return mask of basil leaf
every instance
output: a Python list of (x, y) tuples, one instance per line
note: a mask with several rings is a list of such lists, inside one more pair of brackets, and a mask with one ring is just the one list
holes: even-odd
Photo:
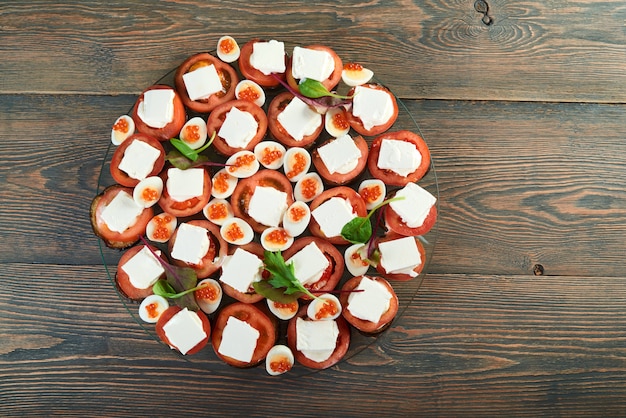
[(345, 239), (354, 244), (365, 243), (369, 240), (372, 235), (372, 226), (369, 217), (358, 217), (354, 218), (342, 227), (341, 236)]

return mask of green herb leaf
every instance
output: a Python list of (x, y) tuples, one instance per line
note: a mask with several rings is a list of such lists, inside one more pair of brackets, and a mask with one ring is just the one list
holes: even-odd
[(345, 96), (339, 95), (335, 93), (330, 92), (322, 83), (316, 80), (305, 78), (298, 84), (298, 88), (301, 94), (309, 98), (315, 99), (328, 96), (336, 98), (345, 99), (352, 98), (349, 96)]
[(200, 152), (206, 150), (212, 143), (216, 136), (216, 132), (214, 131), (210, 139), (205, 145), (198, 149), (193, 149), (186, 143), (180, 139), (176, 138), (170, 139), (171, 145), (175, 148), (185, 157), (194, 162), (198, 160)]
[(318, 298), (305, 288), (295, 276), (293, 263), (287, 265), (280, 251), (276, 252), (264, 251), (264, 259), (265, 269), (270, 273), (270, 277), (267, 282), (273, 287), (279, 289), (284, 288), (283, 294), (288, 295), (294, 295), (298, 293), (302, 293), (313, 298)]
[(277, 288), (273, 286), (267, 281), (261, 280), (253, 283), (253, 287), (257, 293), (272, 301), (283, 303), (290, 303), (296, 300), (300, 297), (304, 295), (304, 293), (298, 292), (290, 294), (285, 293), (286, 288)]
[(184, 170), (200, 165), (203, 163), (208, 162), (208, 157), (203, 155), (199, 155), (197, 159), (193, 161), (186, 157), (178, 150), (174, 149), (174, 150), (169, 151), (165, 158), (168, 161), (175, 167)]
[(196, 286), (177, 293), (173, 286), (166, 280), (158, 280), (153, 286), (153, 293), (166, 298), (173, 299), (177, 299), (203, 288), (207, 286), (206, 284)]
[(354, 218), (343, 226), (341, 233), (341, 236), (348, 241), (354, 244), (365, 243), (371, 238), (373, 231), (370, 219), (374, 212), (383, 206), (395, 201), (405, 199), (401, 196), (385, 200), (370, 210), (369, 214), (365, 217), (358, 217)]

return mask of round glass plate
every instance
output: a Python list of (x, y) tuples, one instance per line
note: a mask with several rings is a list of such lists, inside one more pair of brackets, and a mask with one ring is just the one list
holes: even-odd
[[(126, 298), (119, 290), (116, 284), (115, 275), (116, 266), (123, 252), (109, 248), (99, 239), (98, 244), (109, 280), (132, 317), (148, 334), (161, 344), (164, 355), (177, 355), (188, 361), (213, 361), (222, 363), (215, 354), (210, 341), (205, 348), (196, 354), (184, 356), (164, 344), (156, 335), (154, 324), (146, 323), (141, 320), (138, 313), (139, 303)], [(438, 230), (438, 221), (427, 234), (419, 237), (426, 251), (423, 272), (410, 281), (390, 281), (399, 299), (399, 309), (394, 322), (400, 318), (405, 310), (413, 301), (428, 269), (436, 241)], [(350, 348), (341, 361), (351, 358), (376, 341), (386, 331), (373, 335), (367, 335), (351, 327), (351, 335)], [(388, 131), (408, 130), (416, 133), (423, 137), (416, 120), (404, 103), (396, 97), (399, 109), (397, 121)], [(98, 180), (97, 195), (107, 187), (115, 183), (110, 173), (110, 164), (112, 155), (116, 147), (110, 143), (105, 155)], [(426, 175), (416, 183), (437, 197), (437, 207), (439, 211), (439, 192), (435, 168), (431, 159), (430, 168)], [(309, 374), (320, 370), (303, 367), (297, 362), (288, 374), (293, 376)], [(279, 321), (277, 344), (286, 344), (286, 335), (287, 321)], [(174, 68), (154, 83), (173, 86)], [(225, 158), (215, 153), (211, 146), (205, 153), (213, 161), (225, 162)], [(263, 110), (266, 110), (273, 97), (284, 89), (280, 88), (275, 91), (266, 91), (267, 99)], [(347, 186), (355, 188), (365, 178), (372, 178), (367, 171)], [(331, 137), (324, 131), (315, 143), (320, 144)], [(352, 276), (346, 269), (338, 288)], [(191, 219), (205, 219), (201, 213), (189, 218), (179, 219), (179, 223)], [(188, 111), (188, 117), (201, 116), (206, 121), (207, 115)], [(225, 294), (221, 307), (234, 301)], [(367, 274), (372, 277), (379, 274), (371, 266)], [(151, 243), (165, 251), (168, 249), (165, 245)], [(208, 316), (213, 322), (217, 312)], [(375, 79), (373, 82), (385, 85), (381, 81)], [(350, 135), (355, 136), (359, 134), (351, 130)], [(338, 247), (342, 253), (347, 246)], [(161, 211), (156, 204), (155, 214)], [(369, 144), (373, 137), (365, 137)], [(380, 236), (384, 227), (378, 227)], [(167, 152), (169, 144), (163, 143)], [(266, 138), (271, 140), (269, 130)], [(263, 363), (256, 367), (264, 369)], [(316, 170), (312, 164), (310, 171)], [(241, 373), (251, 372), (242, 369)], [(395, 189), (391, 187), (387, 191)], [(230, 64), (237, 69), (236, 65)]]

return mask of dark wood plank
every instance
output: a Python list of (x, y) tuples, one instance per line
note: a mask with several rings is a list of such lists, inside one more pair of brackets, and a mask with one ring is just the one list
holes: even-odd
[(145, 3), (127, 2), (110, 3), (92, 0), (78, 3), (69, 1), (28, 3), (4, 0), (0, 24), (0, 51), (11, 60), (3, 60), (1, 93), (138, 93), (167, 69), (174, 68), (190, 54), (212, 49), (220, 35), (229, 34), (244, 42), (254, 37), (282, 39), (293, 45), (323, 43), (332, 46), (345, 58), (365, 62), (404, 98), (614, 102), (626, 103), (626, 76), (623, 65), (626, 60), (626, 35), (623, 30), (626, 7), (618, 0), (571, 3), (563, 0), (518, 2), (510, 0), (488, 0), (493, 25), (484, 25), (471, 0), (426, 3), (393, 1), (372, 3), (345, 1), (319, 2), (294, 1), (281, 3), (258, 1), (247, 2), (245, 9), (237, 2), (208, 2), (202, 1)]
[(65, 416), (111, 416), (144, 415), (158, 411), (158, 415), (204, 415), (208, 410), (224, 415), (268, 416), (275, 413), (279, 401), (281, 413), (289, 416), (438, 415), (620, 415), (625, 408), (626, 370), (624, 341), (626, 337), (624, 277), (561, 277), (461, 275), (429, 275), (409, 308), (371, 348), (331, 369), (306, 376), (270, 378), (262, 368), (240, 370), (225, 366), (210, 352), (202, 359), (187, 362), (150, 338), (127, 314), (100, 266), (64, 266), (3, 263), (0, 280), (0, 416), (38, 415), (43, 411)]

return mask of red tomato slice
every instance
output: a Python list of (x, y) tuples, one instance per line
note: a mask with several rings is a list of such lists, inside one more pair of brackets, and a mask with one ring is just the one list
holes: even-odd
[[(345, 261), (343, 256), (337, 248), (326, 240), (317, 237), (307, 236), (295, 240), (291, 247), (283, 252), (283, 256), (286, 261), (303, 248), (314, 241), (317, 246), (324, 254), (330, 263), (328, 267), (319, 280), (313, 283), (304, 286), (313, 293), (324, 293), (335, 289), (343, 275), (345, 267)], [(305, 296), (301, 299), (311, 299)]]
[[(130, 282), (130, 278), (126, 272), (122, 268), (126, 262), (127, 262), (146, 246), (144, 245), (137, 245), (124, 252), (119, 261), (118, 264), (115, 277), (117, 286), (121, 293), (130, 299), (139, 301), (152, 294), (153, 294), (152, 285), (145, 289), (141, 289), (137, 288)], [(161, 253), (160, 257), (167, 263), (167, 259), (164, 253)], [(153, 251), (157, 251), (159, 249), (151, 245), (150, 247)], [(165, 278), (165, 273), (164, 273), (161, 278)]]
[[(384, 91), (391, 97), (393, 105), (393, 113), (388, 121), (380, 125), (374, 126), (369, 130), (364, 127), (360, 117), (355, 117), (352, 113), (352, 109), (345, 114), (351, 127), (357, 132), (362, 135), (369, 136), (379, 135), (389, 129), (394, 124), (397, 119), (399, 111), (395, 96), (384, 86), (377, 84), (366, 84), (363, 86)], [(353, 95), (355, 87), (349, 91), (348, 95)]]
[[(343, 68), (343, 62), (337, 53), (332, 49), (323, 45), (311, 45), (304, 48), (328, 52), (332, 57), (334, 61), (334, 69), (330, 76), (325, 80), (321, 81), (321, 82), (327, 90), (332, 91), (341, 80)], [(287, 64), (286, 74), (286, 79), (289, 85), (295, 90), (299, 91), (298, 86), (298, 80), (293, 77), (292, 70), (292, 62), (290, 59)]]
[[(367, 164), (369, 170), (372, 176), (381, 180), (388, 185), (403, 186), (411, 182), (415, 182), (421, 179), (429, 170), (431, 161), (431, 157), (429, 149), (422, 137), (410, 131), (402, 130), (403, 131), (390, 132), (383, 134), (375, 138), (372, 143)], [(406, 176), (402, 176), (388, 169), (382, 169), (378, 167), (378, 160), (380, 152), (380, 148), (383, 140), (394, 140), (407, 142), (413, 144), (420, 153), (422, 157), (422, 161), (416, 170)]]
[[(335, 185), (340, 185), (345, 184), (353, 180), (363, 172), (367, 163), (369, 151), (367, 142), (363, 138), (363, 137), (359, 135), (353, 138), (354, 141), (361, 153), (361, 157), (359, 159), (355, 168), (349, 172), (344, 174), (338, 173), (330, 173), (320, 156), (317, 149), (312, 152), (312, 161), (319, 175), (328, 182)], [(322, 146), (334, 140), (335, 139), (331, 139), (322, 144)]]
[[(268, 119), (264, 111), (258, 105), (246, 100), (232, 100), (216, 107), (211, 113), (207, 121), (207, 132), (210, 137), (215, 131), (216, 135), (213, 145), (218, 152), (224, 155), (230, 156), (241, 150), (253, 150), (256, 145), (264, 138), (268, 125)], [(245, 112), (250, 113), (255, 119), (258, 124), (257, 132), (245, 148), (236, 148), (229, 146), (225, 140), (217, 134), (224, 122), (227, 114), (233, 107)]]
[[(153, 85), (140, 94), (132, 110), (131, 116), (135, 123), (136, 129), (137, 131), (151, 136), (163, 142), (178, 136), (185, 122), (187, 117), (184, 105), (179, 95), (172, 87), (164, 85)], [(175, 94), (173, 102), (174, 108), (173, 120), (164, 127), (162, 128), (154, 128), (148, 125), (138, 116), (137, 111), (139, 105), (143, 100), (145, 91), (154, 89), (166, 89), (173, 90)]]
[(131, 177), (125, 172), (119, 169), (119, 165), (124, 157), (124, 154), (129, 145), (134, 141), (139, 141), (144, 142), (156, 149), (161, 153), (155, 162), (152, 170), (147, 177), (158, 175), (163, 168), (165, 161), (165, 152), (163, 147), (159, 141), (153, 137), (142, 133), (137, 133), (132, 135), (119, 145), (115, 150), (112, 157), (110, 165), (110, 171), (113, 178), (116, 182), (124, 186), (130, 187), (134, 187), (141, 181)]
[(385, 223), (388, 229), (398, 234), (405, 236), (417, 236), (426, 234), (435, 225), (437, 218), (437, 210), (436, 204), (431, 207), (427, 216), (421, 226), (415, 227), (409, 227), (395, 211), (388, 204), (384, 209), (384, 215)]
[[(388, 273), (379, 262), (375, 269), (388, 280), (403, 281), (408, 281), (414, 279), (414, 277), (412, 277), (408, 274), (394, 274)], [(418, 237), (414, 237), (422, 262), (412, 270), (419, 274), (420, 274), (423, 270), (426, 259), (426, 254), (425, 249)], [(378, 242), (383, 242), (400, 238), (404, 237), (392, 232), (387, 235), (379, 239)]]
[[(184, 105), (195, 112), (204, 113), (208, 113), (219, 105), (235, 98), (235, 88), (239, 80), (237, 73), (233, 67), (208, 53), (200, 53), (187, 58), (179, 67), (176, 72), (174, 80), (176, 89), (180, 96)], [(189, 96), (182, 76), (187, 73), (207, 65), (214, 65), (220, 79), (222, 86), (222, 90), (213, 94), (205, 99), (191, 100)]]
[(161, 177), (163, 180), (164, 187), (161, 197), (158, 202), (159, 206), (166, 212), (178, 218), (191, 216), (201, 212), (204, 207), (209, 201), (211, 197), (211, 189), (212, 187), (211, 178), (205, 169), (204, 172), (204, 177), (203, 194), (199, 196), (180, 202), (173, 200), (167, 190), (167, 181), (168, 177), (167, 170), (163, 170)]
[[(312, 211), (328, 200), (334, 197), (339, 197), (348, 200), (353, 208), (353, 212), (359, 217), (367, 216), (367, 211), (364, 200), (356, 191), (349, 187), (345, 186), (339, 186), (326, 190), (312, 201), (310, 207)], [(317, 237), (323, 238), (336, 245), (342, 245), (349, 244), (349, 242), (339, 235), (332, 237), (326, 237), (322, 231), (318, 223), (312, 215), (309, 226), (310, 233)]]
[(307, 314), (307, 305), (301, 307), (296, 315), (289, 321), (287, 329), (287, 341), (288, 345), (294, 354), (295, 359), (302, 365), (309, 368), (318, 369), (325, 369), (338, 363), (345, 355), (349, 349), (350, 337), (350, 329), (345, 319), (340, 316), (335, 320), (338, 327), (339, 333), (335, 350), (328, 359), (322, 362), (317, 362), (310, 359), (301, 352), (297, 350), (297, 332), (296, 328), (297, 318), (308, 319)]
[[(249, 291), (244, 293), (237, 290), (231, 286), (221, 281), (220, 282), (224, 293), (241, 302), (250, 304), (258, 302), (264, 299), (264, 296), (257, 293), (252, 289)], [(255, 242), (249, 242), (251, 243), (239, 247), (258, 256), (259, 259), (264, 260), (264, 250), (262, 246)], [(231, 246), (229, 250), (229, 255), (233, 254), (237, 248), (237, 247)]]
[[(250, 56), (252, 55), (254, 42), (255, 43), (264, 41), (257, 39), (252, 39), (240, 48), (239, 68), (244, 77), (255, 82), (261, 86), (270, 88), (278, 86), (280, 83), (273, 75), (266, 75), (252, 66), (250, 62)], [(286, 73), (281, 73), (279, 74), (274, 74), (280, 79), (284, 79)], [(284, 61), (287, 61), (286, 57)]]
[(324, 122), (323, 117), (318, 128), (310, 135), (305, 136), (299, 141), (297, 140), (289, 134), (278, 120), (278, 116), (286, 107), (295, 96), (289, 92), (282, 92), (274, 97), (274, 98), (270, 103), (268, 110), (268, 116), (269, 130), (277, 141), (288, 147), (306, 147), (312, 144), (319, 136), (324, 128)]
[[(167, 337), (163, 328), (172, 317), (183, 309), (178, 306), (171, 306), (161, 314), (155, 326), (156, 332), (160, 339), (169, 346), (174, 346)], [(203, 328), (207, 336), (207, 337), (187, 352), (186, 354), (195, 354), (205, 347), (211, 335), (211, 326), (208, 317), (200, 310), (194, 311), (202, 322)]]
[[(199, 264), (192, 264), (176, 259), (172, 259), (172, 264), (183, 267), (189, 267), (195, 270), (198, 278), (201, 279), (208, 277), (220, 268), (221, 262), (228, 252), (228, 243), (221, 237), (219, 227), (206, 220), (191, 220), (186, 223), (207, 229), (210, 242), (208, 251), (201, 260)], [(171, 255), (176, 239), (178, 228), (172, 236), (168, 244), (168, 250)]]
[(342, 315), (350, 324), (362, 332), (370, 334), (380, 332), (388, 327), (397, 314), (399, 306), (398, 298), (391, 284), (381, 277), (368, 277), (371, 279), (383, 284), (392, 295), (390, 301), (388, 310), (381, 316), (380, 320), (376, 323), (356, 317), (347, 309), (348, 303), (349, 292), (355, 289), (360, 283), (364, 276), (358, 276), (350, 279), (343, 285), (342, 290), (346, 293), (342, 293), (339, 298), (342, 305)]
[(268, 226), (261, 224), (248, 215), (248, 209), (251, 198), (257, 186), (268, 187), (272, 187), (280, 191), (287, 193), (287, 205), (290, 206), (294, 201), (292, 184), (283, 173), (273, 170), (265, 169), (259, 171), (250, 177), (244, 179), (240, 179), (231, 197), (231, 203), (235, 217), (241, 218), (250, 224), (254, 231), (260, 233), (265, 230)]
[(102, 213), (106, 207), (115, 197), (119, 193), (124, 191), (132, 197), (133, 189), (125, 187), (116, 184), (108, 187), (100, 194), (93, 199), (90, 209), (90, 215), (92, 228), (96, 236), (102, 239), (107, 246), (112, 248), (123, 249), (131, 246), (139, 240), (140, 236), (145, 234), (147, 224), (153, 216), (154, 212), (152, 208), (145, 208), (141, 213), (134, 224), (122, 233), (115, 232), (110, 230), (102, 218)]
[[(228, 364), (233, 366), (242, 368), (254, 366), (263, 361), (270, 349), (275, 345), (277, 334), (276, 321), (272, 317), (255, 305), (240, 302), (236, 302), (221, 309), (214, 324), (212, 336), (212, 345), (216, 355)], [(218, 352), (222, 339), (223, 332), (229, 317), (232, 316), (247, 323), (260, 332), (259, 338), (250, 363), (243, 362), (221, 354)]]

